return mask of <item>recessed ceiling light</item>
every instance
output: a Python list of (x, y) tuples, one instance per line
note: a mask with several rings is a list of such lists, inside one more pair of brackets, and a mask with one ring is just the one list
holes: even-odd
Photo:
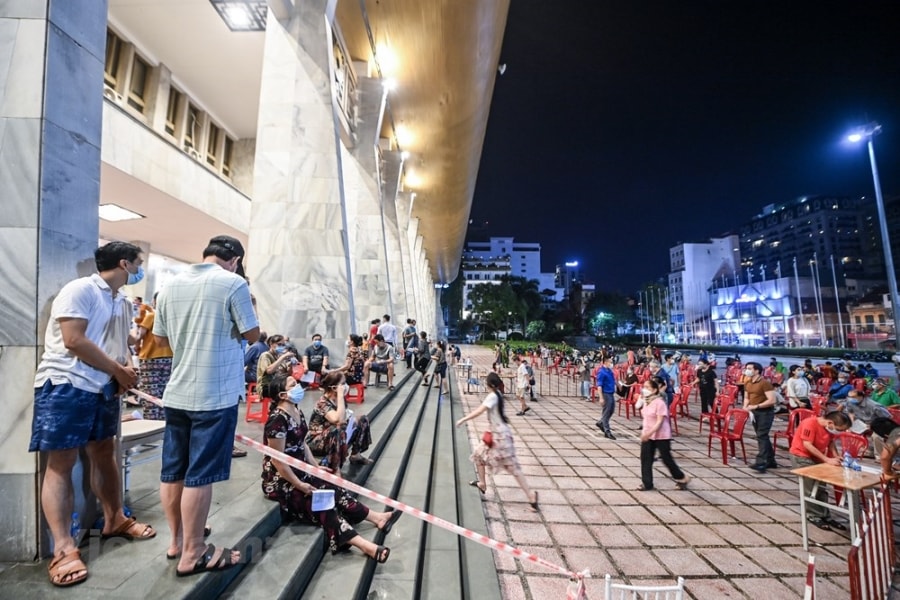
[(244, 32), (265, 31), (266, 26), (268, 6), (266, 0), (209, 0), (227, 26), (232, 32)]
[(112, 222), (141, 219), (146, 217), (142, 215), (114, 204), (103, 204), (99, 206), (99, 217), (104, 220)]

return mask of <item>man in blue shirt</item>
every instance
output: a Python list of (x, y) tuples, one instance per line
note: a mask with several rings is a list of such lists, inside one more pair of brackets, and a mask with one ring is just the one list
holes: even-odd
[(612, 359), (606, 356), (602, 361), (601, 365), (597, 372), (596, 379), (596, 386), (600, 391), (604, 402), (600, 419), (596, 424), (597, 427), (604, 431), (605, 437), (612, 440), (616, 439), (611, 431), (609, 422), (615, 407), (615, 378), (612, 369)]
[(259, 338), (255, 343), (251, 344), (246, 347), (244, 356), (245, 378), (246, 383), (257, 383), (257, 367), (260, 355), (268, 350), (267, 335), (265, 332), (261, 332)]

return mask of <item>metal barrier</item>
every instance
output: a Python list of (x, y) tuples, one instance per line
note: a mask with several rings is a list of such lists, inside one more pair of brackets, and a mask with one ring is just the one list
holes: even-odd
[[(580, 375), (575, 376), (562, 374), (558, 375), (544, 371), (534, 370), (535, 383), (534, 390), (536, 394), (559, 397), (581, 397), (581, 382)], [(485, 384), (485, 377), (491, 371), (487, 368), (477, 367), (470, 363), (457, 363), (456, 368), (458, 381), (461, 387), (465, 386), (465, 393), (476, 393), (486, 391)], [(508, 368), (501, 377), (506, 387), (506, 394), (515, 394), (515, 376)]]
[(864, 516), (859, 536), (853, 542), (848, 558), (851, 594), (851, 600), (885, 599), (890, 591), (894, 569), (894, 536), (890, 496), (883, 487), (875, 495), (869, 509)]

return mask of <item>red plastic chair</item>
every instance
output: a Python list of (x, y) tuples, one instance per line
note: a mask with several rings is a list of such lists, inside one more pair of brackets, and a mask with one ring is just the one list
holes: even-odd
[(827, 396), (815, 395), (810, 394), (810, 403), (813, 411), (815, 415), (823, 415), (825, 407), (827, 403)]
[(638, 411), (635, 407), (640, 392), (641, 386), (639, 385), (633, 385), (629, 390), (628, 394), (624, 399), (619, 402), (618, 409), (618, 415), (621, 416), (622, 407), (625, 406), (626, 419), (630, 420), (632, 413), (636, 416)]
[(725, 414), (722, 427), (717, 431), (710, 431), (708, 435), (708, 456), (711, 456), (711, 447), (713, 438), (719, 439), (721, 443), (723, 464), (728, 465), (728, 454), (727, 450), (730, 446), (731, 455), (735, 457), (736, 443), (740, 443), (745, 464), (747, 460), (743, 439), (743, 431), (749, 418), (749, 412), (743, 409), (737, 408), (732, 408)]
[(365, 386), (360, 383), (356, 384), (350, 384), (348, 392), (345, 396), (345, 401), (348, 403), (352, 403), (363, 404), (365, 397)]
[(773, 448), (777, 448), (777, 443), (779, 438), (786, 438), (788, 449), (790, 449), (793, 435), (801, 421), (816, 414), (813, 410), (802, 408), (791, 410), (786, 429), (781, 431), (774, 432), (772, 442)]
[(887, 408), (888, 411), (891, 415), (892, 420), (899, 425), (900, 425), (900, 408)]
[(711, 412), (701, 413), (699, 421), (699, 426), (698, 433), (702, 433), (702, 425), (704, 418), (710, 423), (710, 431), (716, 431), (719, 425), (724, 419), (728, 411), (732, 408), (734, 401), (725, 394), (718, 394), (715, 398)]
[(816, 381), (815, 388), (815, 393), (822, 395), (827, 395), (834, 380), (826, 377), (821, 377)]
[(867, 380), (864, 378), (856, 378), (851, 382), (855, 390), (865, 394), (867, 393)]
[(680, 407), (682, 400), (681, 396), (679, 394), (673, 401), (669, 407), (669, 418), (671, 427), (674, 434), (678, 436), (678, 429), (677, 420)]
[(679, 416), (690, 418), (689, 407), (689, 397), (695, 388), (690, 385), (687, 386), (683, 384), (682, 385), (679, 396), (673, 404), (677, 403), (679, 411)]
[(560, 367), (561, 357), (556, 357), (551, 365), (548, 366), (548, 374), (554, 372), (558, 375), (560, 374)]
[(840, 446), (839, 451), (842, 456), (844, 452), (848, 452), (852, 458), (858, 459), (862, 458), (869, 446), (869, 441), (867, 436), (847, 431), (835, 434), (835, 441)]
[(252, 383), (248, 385), (247, 402), (245, 417), (246, 422), (256, 421), (264, 424), (267, 420), (269, 415), (269, 408), (270, 398), (260, 398), (256, 391), (256, 383)]

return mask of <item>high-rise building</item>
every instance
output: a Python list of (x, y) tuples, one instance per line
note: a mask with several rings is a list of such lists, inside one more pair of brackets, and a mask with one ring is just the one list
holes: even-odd
[(582, 281), (578, 261), (568, 261), (561, 265), (556, 265), (555, 272), (555, 287), (562, 289), (565, 296), (569, 296), (573, 283)]
[(716, 280), (724, 276), (730, 278), (740, 266), (740, 256), (739, 239), (737, 235), (728, 235), (700, 243), (680, 243), (670, 249), (670, 273), (668, 279), (670, 321), (676, 331), (682, 331), (686, 325), (702, 320), (709, 316), (710, 311), (708, 290)]
[[(540, 292), (548, 288), (555, 289), (553, 282), (554, 275), (550, 273), (541, 273), (541, 247), (539, 243), (531, 243), (515, 242), (514, 237), (492, 237), (486, 242), (470, 242), (466, 244), (462, 260), (461, 275), (465, 281), (463, 288), (463, 318), (469, 317), (472, 309), (468, 296), (475, 285), (498, 283), (503, 276), (512, 276), (538, 280)], [(557, 292), (555, 300), (561, 299), (561, 293)]]
[(866, 278), (880, 275), (884, 271), (877, 220), (872, 203), (864, 198), (821, 196), (804, 196), (790, 202), (764, 206), (761, 212), (740, 229), (741, 264), (745, 277), (757, 279), (771, 276), (778, 268), (787, 269), (795, 258), (802, 266), (815, 258), (823, 266), (833, 255), (841, 284), (844, 277)]

